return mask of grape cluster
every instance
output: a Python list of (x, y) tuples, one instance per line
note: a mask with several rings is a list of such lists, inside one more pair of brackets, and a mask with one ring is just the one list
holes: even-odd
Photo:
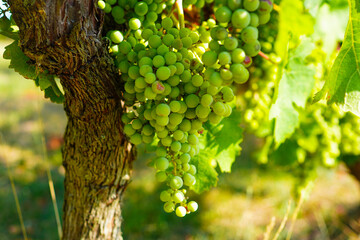
[[(163, 2), (150, 0), (144, 1), (117, 1), (104, 1), (100, 0), (97, 5), (107, 13), (111, 13), (116, 23), (120, 25), (116, 30), (112, 30), (107, 33), (107, 37), (111, 40), (110, 51), (120, 72), (123, 85), (123, 97), (128, 110), (122, 117), (124, 132), (129, 138), (131, 143), (137, 145), (143, 143), (149, 144), (155, 141), (157, 145), (156, 156), (152, 163), (156, 171), (156, 180), (167, 183), (167, 189), (161, 192), (160, 200), (164, 202), (164, 211), (169, 212), (175, 211), (177, 216), (182, 217), (197, 210), (198, 206), (195, 201), (190, 201), (186, 195), (187, 190), (183, 187), (191, 187), (195, 185), (197, 169), (192, 159), (200, 150), (200, 137), (204, 130), (203, 123), (219, 124), (223, 118), (231, 115), (232, 109), (228, 103), (234, 101), (234, 93), (232, 87), (233, 82), (240, 84), (245, 83), (249, 78), (247, 67), (251, 65), (252, 59), (260, 50), (257, 27), (260, 22), (250, 23), (251, 15), (261, 15), (265, 5), (260, 0), (257, 7), (249, 8), (250, 4), (244, 2), (244, 10), (241, 4), (234, 6), (226, 16), (218, 11), (226, 6), (220, 7), (215, 13), (216, 19), (210, 19), (199, 26), (192, 26), (192, 30), (183, 26), (177, 27), (176, 19), (160, 14), (168, 7)], [(224, 22), (224, 18), (228, 18), (234, 15), (234, 21), (228, 21), (228, 28)], [(242, 18), (238, 19), (240, 10)]]

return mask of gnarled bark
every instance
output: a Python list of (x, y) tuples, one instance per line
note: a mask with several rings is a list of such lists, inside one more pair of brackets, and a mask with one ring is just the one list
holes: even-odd
[(63, 158), (63, 164), (66, 170), (65, 181), (65, 196), (63, 222), (63, 239), (121, 239), (121, 196), (130, 178), (131, 164), (134, 158), (134, 151), (123, 135), (123, 127), (120, 119), (122, 110), (120, 96), (118, 92), (119, 78), (111, 58), (105, 49), (101, 37), (103, 15), (96, 7), (96, 0), (10, 0), (10, 4), (14, 19), (19, 27), (20, 31), (20, 45), (25, 54), (33, 60), (39, 70), (47, 70), (52, 74), (59, 76), (65, 92), (65, 100), (64, 107), (68, 117), (68, 123), (64, 137)]

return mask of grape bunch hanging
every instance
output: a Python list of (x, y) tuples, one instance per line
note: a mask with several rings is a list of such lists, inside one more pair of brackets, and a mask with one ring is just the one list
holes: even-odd
[[(177, 216), (182, 217), (197, 210), (199, 204), (188, 199), (186, 187), (192, 187), (196, 182), (196, 168), (191, 159), (200, 152), (199, 139), (203, 131), (203, 123), (219, 124), (223, 117), (228, 117), (232, 111), (229, 103), (234, 101), (233, 84), (243, 84), (250, 78), (248, 69), (253, 59), (260, 51), (258, 26), (268, 23), (273, 6), (272, 0), (227, 0), (215, 1), (211, 0), (177, 1), (147, 0), (143, 1), (131, 0), (99, 0), (98, 7), (111, 16), (115, 27), (105, 35), (112, 41), (109, 50), (119, 71), (124, 88), (123, 95), (128, 111), (122, 117), (125, 133), (133, 144), (150, 143), (157, 141), (156, 157), (153, 162), (157, 180), (166, 184), (168, 189), (161, 192), (160, 197), (166, 212), (175, 212)], [(183, 4), (186, 11), (199, 12), (206, 8), (212, 11), (209, 19), (185, 21)]]

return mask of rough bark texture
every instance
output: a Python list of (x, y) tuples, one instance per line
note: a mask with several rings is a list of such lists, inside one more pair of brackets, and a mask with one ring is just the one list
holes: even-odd
[(10, 0), (11, 11), (20, 31), (20, 45), (25, 54), (33, 60), (39, 71), (46, 70), (60, 77), (65, 93), (65, 100), (64, 107), (68, 117), (68, 123), (64, 137), (63, 158), (63, 164), (66, 170), (65, 183), (65, 196), (63, 222), (63, 239), (121, 239), (121, 196), (130, 179), (131, 163), (134, 158), (134, 151), (123, 135), (121, 120), (120, 120), (122, 109), (120, 97), (117, 91), (119, 80), (111, 58), (105, 49), (101, 37), (103, 15), (95, 6), (97, 0)]

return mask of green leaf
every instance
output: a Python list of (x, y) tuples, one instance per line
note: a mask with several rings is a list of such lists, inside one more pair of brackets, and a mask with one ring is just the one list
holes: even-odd
[(30, 59), (23, 53), (18, 45), (18, 41), (15, 41), (9, 45), (5, 47), (5, 50), (3, 55), (4, 59), (9, 59), (10, 63), (9, 68), (13, 69), (25, 78), (30, 79), (35, 79), (37, 76), (35, 66), (31, 65), (27, 63)]
[(342, 47), (334, 63), (324, 86), (322, 90), (315, 95), (314, 101), (318, 101), (327, 94), (327, 99), (329, 104), (336, 103), (345, 111), (350, 111), (360, 117), (360, 5), (359, 1), (353, 0), (349, 0), (350, 10), (350, 18), (347, 27)]
[(197, 169), (197, 173), (195, 175), (196, 181), (195, 185), (191, 187), (192, 190), (199, 194), (200, 193), (209, 190), (217, 185), (218, 178), (217, 177), (218, 174), (211, 164), (212, 155), (211, 152), (207, 151), (207, 149), (203, 149), (199, 154), (193, 157), (191, 161), (195, 165)]
[(333, 8), (328, 4), (324, 4), (320, 8), (316, 18), (316, 23), (314, 27), (315, 30), (313, 35), (314, 41), (321, 41), (322, 45), (322, 49), (327, 55), (327, 60), (330, 60), (330, 58), (337, 46), (338, 42), (343, 40), (344, 34), (346, 27), (348, 16), (348, 8)]
[(314, 20), (309, 13), (305, 12), (303, 2), (300, 0), (282, 0), (280, 4), (279, 21), (279, 30), (275, 45), (276, 54), (283, 59), (286, 59), (289, 39), (289, 35), (291, 35), (293, 39), (298, 39), (302, 35), (308, 35), (313, 33)]
[(285, 68), (280, 79), (278, 89), (278, 94), (275, 102), (271, 107), (269, 115), (271, 119), (275, 119), (275, 124), (274, 135), (277, 148), (282, 142), (284, 142), (286, 138), (290, 137), (299, 124), (299, 113), (297, 108), (304, 108), (308, 97), (311, 93), (315, 81), (314, 76), (315, 72), (313, 68), (306, 65), (304, 59), (311, 53), (315, 46), (309, 39), (304, 39), (298, 47), (289, 52), (289, 56), (288, 63)]
[(41, 90), (43, 90), (45, 94), (45, 98), (49, 98), (53, 102), (57, 103), (61, 103), (64, 101), (64, 97), (59, 88), (54, 78), (54, 76), (47, 73), (46, 72), (38, 74), (34, 65), (28, 64), (30, 59), (23, 53), (18, 45), (18, 41), (15, 41), (9, 45), (5, 47), (5, 50), (3, 55), (4, 59), (9, 59), (10, 63), (9, 68), (13, 69), (25, 78), (30, 79), (34, 79), (36, 86), (39, 86)]
[(213, 157), (218, 162), (221, 172), (231, 172), (231, 166), (235, 160), (236, 156), (240, 154), (241, 149), (240, 144), (243, 138), (243, 130), (240, 126), (241, 120), (241, 112), (235, 109), (232, 114), (228, 117), (223, 119), (217, 126), (213, 127), (208, 127), (207, 137), (208, 141), (208, 151), (213, 153)]

